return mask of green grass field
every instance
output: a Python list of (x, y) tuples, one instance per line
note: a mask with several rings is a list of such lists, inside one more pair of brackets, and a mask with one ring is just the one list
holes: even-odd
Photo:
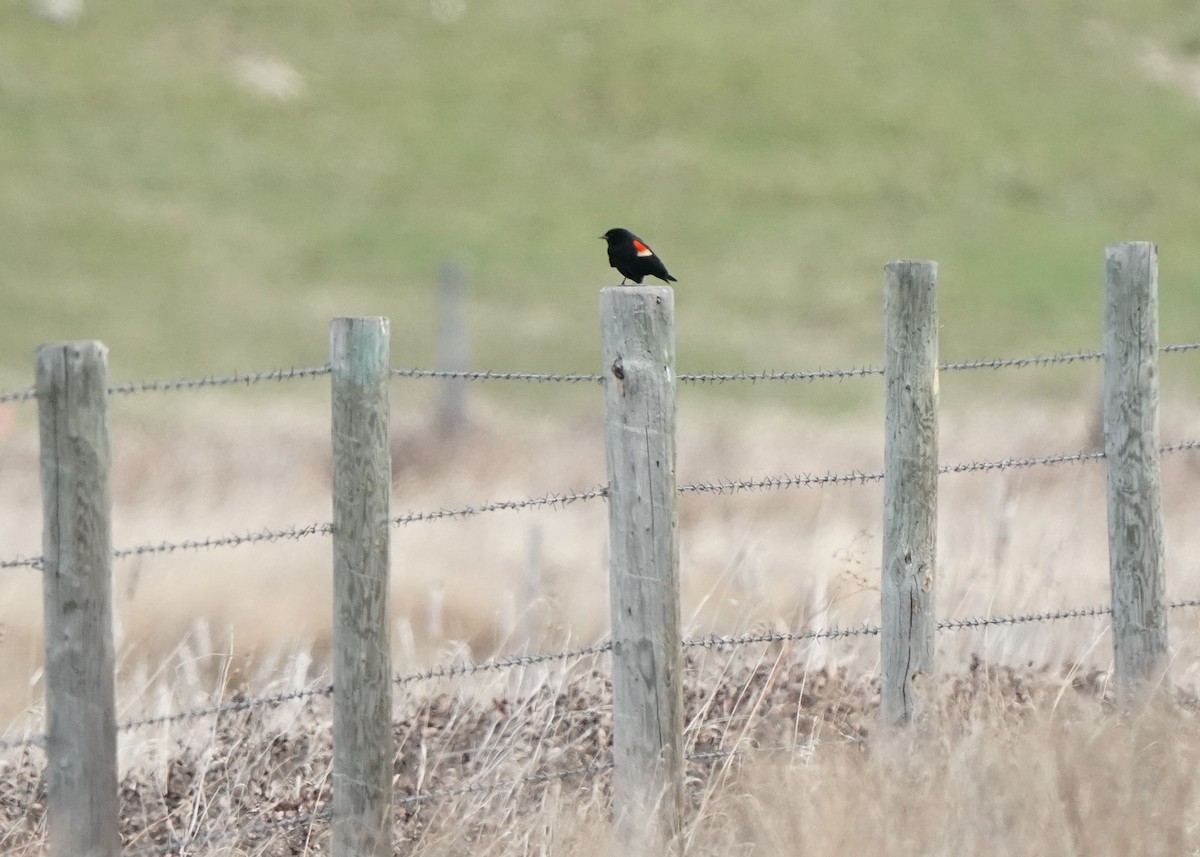
[(1103, 245), (1128, 238), (1160, 242), (1163, 340), (1196, 339), (1200, 294), (1200, 145), (1200, 11), (1171, 0), (832, 2), (562, 4), (535, 0), (331, 4), (322, 2), (88, 3), (77, 23), (61, 27), (38, 16), (30, 3), (5, 0), (0, 5), (0, 381), (27, 384), (34, 345), (55, 338), (100, 338), (110, 346), (113, 378), (209, 373), (323, 362), (328, 318), (344, 313), (391, 316), (396, 364), (429, 364), (436, 270), (447, 257), (470, 262), (475, 365), (504, 369), (588, 371), (597, 363), (596, 290), (615, 281), (596, 235), (616, 224), (650, 239), (677, 276), (680, 369), (797, 368), (878, 361), (881, 266), (892, 257), (936, 258), (941, 264), (942, 352), (948, 359), (1096, 346)]

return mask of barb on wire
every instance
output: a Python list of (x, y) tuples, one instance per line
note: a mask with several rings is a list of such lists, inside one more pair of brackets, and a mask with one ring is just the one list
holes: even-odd
[[(559, 661), (563, 661), (610, 652), (612, 647), (610, 641), (574, 649), (540, 654), (521, 654), (475, 663), (436, 667), (417, 673), (393, 676), (393, 684), (404, 685), (421, 681), (465, 676), (485, 672), (500, 672), (509, 669)], [(261, 707), (274, 707), (291, 701), (331, 695), (334, 689), (333, 683), (320, 686), (276, 693), (261, 697), (240, 698), (195, 709), (131, 720), (118, 724), (118, 731), (122, 732), (245, 711)], [(44, 734), (10, 744), (16, 746), (44, 742)], [(0, 742), (0, 749), (6, 749), (8, 745)]]
[(965, 618), (939, 621), (937, 627), (938, 631), (953, 631), (994, 626), (1012, 626), (1021, 624), (1109, 615), (1113, 612), (1111, 606), (1092, 606), (1094, 607), (1074, 608), (1040, 613), (1003, 616), (969, 617)]
[(1082, 451), (1073, 453), (1023, 458), (1007, 458), (996, 460), (983, 460), (939, 466), (939, 474), (953, 474), (1022, 468), (1046, 465), (1086, 462), (1103, 459), (1105, 455), (1104, 451), (1091, 452)]
[(326, 684), (318, 687), (281, 692), (261, 697), (239, 698), (205, 707), (167, 714), (135, 719), (120, 723), (117, 727), (118, 732), (126, 732), (148, 727), (167, 725), (212, 716), (216, 716), (250, 710), (255, 708), (279, 706), (287, 702), (321, 696), (330, 696), (333, 692), (333, 684)]
[(1103, 360), (1103, 351), (1082, 351), (1013, 358), (982, 359), (943, 363), (938, 365), (939, 371), (956, 371), (984, 369), (1039, 367), (1057, 364), (1067, 364)]
[(882, 481), (884, 473), (880, 472), (862, 472), (854, 471), (846, 474), (828, 474), (816, 476), (806, 474), (800, 475), (785, 475), (744, 480), (723, 480), (692, 483), (686, 483), (678, 486), (678, 493), (711, 493), (720, 494), (744, 491), (783, 489), (795, 487), (847, 484), (865, 484)]
[(874, 636), (879, 634), (880, 627), (864, 623), (860, 628), (834, 628), (796, 632), (772, 632), (738, 635), (715, 635), (699, 638), (686, 638), (681, 642), (684, 647), (700, 647), (710, 649), (718, 649), (759, 643), (801, 641), (823, 639), (838, 639), (859, 636)]
[(15, 401), (23, 401), (35, 399), (37, 396), (36, 389), (31, 387), (23, 390), (0, 391), (0, 403)]
[(562, 661), (611, 652), (612, 642), (596, 644), (552, 653), (516, 655), (478, 663), (435, 667), (421, 672), (393, 677), (393, 683), (403, 685), (421, 681), (470, 675), (482, 672), (499, 672), (510, 668), (529, 666), (547, 662)]
[(477, 506), (466, 506), (453, 509), (442, 509), (425, 512), (410, 512), (392, 519), (393, 525), (406, 525), (412, 523), (444, 519), (465, 518), (496, 511), (518, 511), (522, 509), (546, 507), (558, 509), (575, 503), (608, 496), (608, 489), (605, 485), (588, 490), (562, 493), (552, 493), (538, 497), (521, 500), (493, 501)]
[(602, 375), (583, 373), (543, 373), (511, 372), (484, 370), (477, 371), (457, 370), (444, 370), (417, 368), (397, 368), (391, 370), (392, 377), (412, 378), (459, 379), (472, 381), (493, 380), (530, 382), (531, 383), (599, 383), (602, 379)]
[[(171, 542), (149, 543), (113, 550), (114, 559), (228, 547), (332, 534), (332, 523), (324, 522), (230, 535)], [(883, 472), (852, 471), (847, 473), (784, 475), (742, 480), (723, 480), (685, 483), (678, 486), (679, 494), (698, 493), (725, 494), (761, 490), (779, 490), (797, 487), (874, 483), (883, 481)], [(607, 485), (582, 491), (555, 493), (518, 500), (493, 501), (480, 505), (421, 512), (411, 512), (392, 518), (392, 524), (398, 526), (419, 522), (466, 518), (497, 511), (517, 511), (530, 508), (562, 508), (572, 504), (609, 496)], [(939, 466), (940, 474), (957, 474), (1095, 461), (1106, 458), (1103, 451), (1081, 451), (1073, 453), (993, 460), (980, 460)], [(0, 560), (0, 569), (43, 567), (42, 556), (18, 557)], [(1200, 439), (1161, 444), (1160, 453), (1173, 453), (1200, 449)]]
[[(260, 382), (319, 377), (330, 374), (330, 366), (326, 364), (318, 367), (292, 368), (191, 378), (155, 380), (117, 384), (109, 387), (108, 393), (127, 395), (140, 392), (184, 390), (212, 386), (248, 385)], [(678, 382), (692, 384), (738, 382), (752, 383), (836, 380), (883, 375), (884, 369), (878, 365), (845, 368), (787, 371), (685, 373), (678, 375)], [(488, 370), (466, 371), (414, 368), (392, 368), (391, 375), (404, 378), (462, 379), (472, 381), (517, 381), (533, 383), (600, 383), (604, 376), (593, 373), (514, 372)], [(980, 359), (941, 363), (938, 368), (944, 371), (1037, 367), (1103, 360), (1103, 351), (1079, 351), (1011, 358)], [(37, 399), (36, 389), (28, 388), (21, 390), (0, 391), (0, 403)], [(1200, 350), (1200, 342), (1170, 344), (1159, 347), (1160, 353), (1178, 353)]]
[(760, 382), (835, 380), (882, 375), (884, 371), (882, 367), (872, 366), (864, 366), (842, 369), (823, 369), (803, 371), (771, 371), (751, 372), (741, 371), (729, 373), (684, 373), (677, 376), (678, 382), (695, 384), (706, 383), (747, 382), (752, 384)]
[(144, 392), (163, 392), (220, 386), (243, 385), (247, 386), (257, 383), (271, 381), (279, 382), (296, 379), (321, 377), (330, 374), (330, 365), (305, 368), (297, 367), (218, 376), (218, 375), (195, 378), (166, 379), (124, 383), (109, 386), (108, 393), (126, 395)]
[(153, 544), (146, 544), (113, 550), (113, 558), (120, 559), (139, 555), (172, 553), (176, 551), (201, 550), (277, 541), (286, 539), (297, 540), (314, 535), (330, 535), (332, 531), (332, 523), (314, 523), (306, 525), (263, 530), (218, 537), (207, 537), (179, 542), (164, 542)]

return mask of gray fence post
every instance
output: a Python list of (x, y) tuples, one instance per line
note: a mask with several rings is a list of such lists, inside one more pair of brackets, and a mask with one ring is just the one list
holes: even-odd
[(1107, 497), (1115, 679), (1118, 694), (1127, 699), (1142, 685), (1165, 678), (1167, 647), (1164, 568), (1164, 545), (1160, 486), (1157, 365), (1158, 347), (1157, 247), (1145, 241), (1109, 245), (1106, 249), (1106, 278), (1104, 324), (1104, 429), (1107, 475)]
[(40, 465), (43, 502), (43, 575), (46, 665), (48, 839), (52, 856), (116, 857), (120, 850), (116, 740), (111, 562), (110, 438), (107, 410), (107, 348), (97, 341), (42, 344), (35, 356), (40, 438)]
[(884, 276), (885, 350), (885, 386), (884, 506), (881, 596), (881, 716), (884, 723), (894, 725), (909, 723), (922, 713), (924, 694), (934, 668), (935, 598), (938, 453), (937, 403), (938, 399), (936, 283), (937, 263), (925, 261), (894, 261), (886, 264)]
[(388, 611), (389, 602), (391, 465), (388, 438), (389, 322), (386, 318), (334, 318), (330, 335), (332, 421), (334, 610), (333, 641), (334, 704), (333, 793), (333, 854), (337, 857), (381, 857), (392, 854), (392, 779), (394, 744), (391, 721), (392, 689)]
[(606, 287), (600, 294), (609, 514), (610, 591), (613, 650), (613, 810), (620, 840), (629, 848), (657, 854), (680, 848), (683, 812), (683, 724), (675, 430), (676, 398), (673, 292), (668, 286)]

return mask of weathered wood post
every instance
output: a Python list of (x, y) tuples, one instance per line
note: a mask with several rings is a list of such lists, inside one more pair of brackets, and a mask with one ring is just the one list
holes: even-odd
[(881, 716), (886, 725), (909, 723), (921, 715), (924, 695), (934, 668), (936, 540), (938, 457), (937, 403), (938, 399), (936, 283), (937, 263), (925, 261), (894, 261), (886, 264), (884, 276), (885, 348), (885, 395), (884, 500), (881, 602)]
[(110, 441), (107, 407), (107, 348), (95, 341), (56, 343), (39, 346), (35, 355), (40, 437), (40, 464), (43, 505), (43, 567), (47, 728), (47, 800), (49, 853), (58, 857), (116, 857), (120, 850), (116, 737), (111, 548)]
[(1106, 278), (1104, 324), (1104, 427), (1107, 479), (1107, 498), (1115, 679), (1118, 694), (1127, 699), (1145, 684), (1164, 680), (1167, 663), (1167, 626), (1165, 600), (1164, 551), (1159, 455), (1157, 351), (1158, 347), (1157, 247), (1149, 242), (1110, 244), (1106, 249)]
[(385, 318), (335, 318), (331, 324), (330, 347), (332, 418), (334, 623), (333, 628), (333, 854), (337, 857), (381, 857), (392, 854), (392, 773), (394, 746), (391, 720), (392, 690), (388, 612), (389, 599), (391, 462), (388, 440), (389, 321)]
[(676, 397), (673, 291), (669, 287), (639, 286), (603, 288), (600, 297), (603, 368), (606, 408), (606, 439), (609, 515), (610, 591), (613, 650), (613, 809), (620, 842), (627, 849), (658, 855), (681, 846), (684, 776), (681, 633), (680, 628), (675, 427)]

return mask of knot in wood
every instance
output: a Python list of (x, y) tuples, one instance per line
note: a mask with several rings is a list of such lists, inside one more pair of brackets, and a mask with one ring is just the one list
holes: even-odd
[(625, 380), (625, 375), (622, 360), (618, 357), (614, 362), (612, 366), (612, 374), (619, 380)]

